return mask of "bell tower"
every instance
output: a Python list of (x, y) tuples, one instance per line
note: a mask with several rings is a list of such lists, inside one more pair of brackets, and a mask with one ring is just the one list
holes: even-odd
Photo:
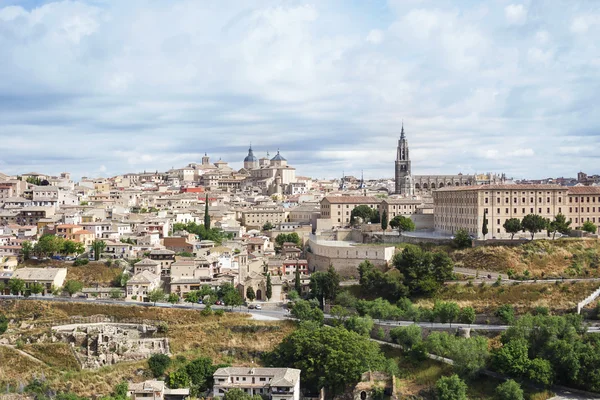
[(414, 186), (411, 173), (411, 163), (409, 153), (409, 147), (405, 135), (404, 129), (402, 124), (401, 134), (398, 142), (397, 153), (395, 164), (395, 193), (410, 196), (414, 195)]

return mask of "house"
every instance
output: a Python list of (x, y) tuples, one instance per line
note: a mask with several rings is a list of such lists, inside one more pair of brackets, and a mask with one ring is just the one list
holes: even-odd
[(160, 276), (148, 271), (143, 271), (140, 273), (135, 275), (128, 281), (126, 286), (127, 294), (126, 298), (129, 300), (149, 301), (148, 294), (152, 291), (161, 287), (161, 281)]
[(154, 274), (159, 275), (161, 274), (161, 266), (159, 262), (146, 258), (134, 264), (134, 274), (138, 274), (144, 271), (148, 271)]
[(300, 376), (301, 370), (289, 368), (260, 368), (238, 367), (218, 368), (213, 375), (214, 382), (213, 391), (213, 398), (223, 397), (228, 390), (236, 388), (241, 390), (251, 396), (258, 394), (269, 398), (273, 400), (300, 400)]
[(166, 387), (164, 381), (150, 380), (139, 383), (128, 383), (128, 390), (127, 394), (129, 399), (134, 400), (182, 400), (189, 397), (190, 388), (170, 389)]
[(161, 266), (161, 276), (170, 276), (171, 265), (175, 260), (175, 252), (170, 250), (162, 249), (154, 249), (149, 254), (149, 258), (154, 261), (159, 262)]
[(67, 268), (51, 268), (22, 268), (15, 270), (12, 275), (12, 279), (19, 279), (25, 281), (25, 287), (28, 288), (35, 283), (41, 283), (44, 287), (44, 294), (48, 293), (54, 288), (58, 288), (62, 287), (66, 278), (67, 272)]

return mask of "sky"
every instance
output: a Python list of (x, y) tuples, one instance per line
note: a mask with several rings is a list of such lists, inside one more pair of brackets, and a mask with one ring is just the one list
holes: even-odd
[(240, 169), (250, 142), (257, 156), (275, 155), (278, 149), (300, 175), (318, 177), (364, 174), (368, 179), (393, 177), (397, 142), (403, 122), (410, 147), (413, 175), (495, 172), (516, 178), (575, 176), (577, 172), (599, 173), (600, 91), (600, 1), (592, 0), (434, 0), (320, 0), (312, 2), (289, 0), (124, 0), (56, 1), (0, 0), (0, 171), (7, 174), (71, 172), (74, 177), (96, 177), (181, 167), (200, 160), (204, 153)]

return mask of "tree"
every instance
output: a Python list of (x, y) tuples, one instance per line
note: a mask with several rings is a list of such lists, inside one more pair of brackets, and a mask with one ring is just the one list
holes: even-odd
[(455, 247), (459, 249), (467, 248), (472, 246), (472, 240), (468, 233), (465, 229), (459, 229), (455, 234), (453, 241)]
[(232, 388), (234, 389), (229, 389), (223, 396), (224, 400), (262, 400), (261, 396), (257, 394), (253, 396), (245, 392), (238, 388)]
[(291, 315), (299, 320), (304, 321), (314, 321), (322, 325), (324, 319), (324, 315), (322, 311), (317, 307), (313, 306), (310, 301), (301, 300), (294, 303), (291, 311)]
[(208, 285), (203, 285), (198, 292), (199, 299), (201, 299), (206, 309), (210, 309), (210, 308), (216, 301), (218, 296), (217, 295), (213, 288)]
[(393, 218), (390, 222), (390, 226), (391, 228), (398, 229), (399, 233), (401, 233), (407, 231), (414, 231), (416, 227), (415, 226), (414, 222), (409, 218), (401, 215), (398, 215)]
[(69, 240), (64, 240), (60, 252), (66, 255), (83, 253), (85, 251), (85, 247), (82, 243), (76, 242)]
[(524, 400), (524, 393), (520, 386), (516, 381), (510, 379), (505, 382), (497, 386), (496, 391), (495, 391), (498, 398), (505, 400)]
[(384, 233), (385, 234), (386, 229), (387, 231), (389, 221), (389, 217), (387, 211), (384, 210), (382, 214), (381, 221), (381, 226)]
[(22, 243), (21, 252), (22, 257), (23, 255), (23, 260), (29, 260), (30, 257), (32, 252), (33, 252), (33, 246), (31, 242), (26, 240)]
[(32, 284), (31, 284), (29, 288), (31, 293), (36, 295), (41, 293), (44, 291), (45, 287), (43, 284), (36, 282)]
[(226, 292), (223, 297), (223, 301), (225, 306), (231, 307), (233, 310), (233, 307), (241, 306), (243, 304), (243, 300), (239, 293), (236, 289), (234, 289)]
[(403, 282), (404, 276), (396, 269), (392, 270), (385, 273), (378, 269), (369, 261), (365, 259), (358, 267), (360, 288), (363, 295), (368, 297), (376, 293), (378, 295), (389, 301), (395, 302), (399, 299), (408, 295), (408, 291)]
[(111, 290), (109, 294), (112, 299), (119, 299), (123, 296), (123, 292), (120, 290), (115, 288)]
[(375, 216), (375, 210), (367, 205), (359, 205), (352, 210), (351, 213), (350, 224), (355, 225), (360, 217), (363, 223), (370, 222)]
[(414, 324), (404, 327), (399, 327), (391, 329), (389, 333), (392, 340), (400, 345), (407, 351), (412, 350), (416, 346), (422, 343), (422, 331), (419, 325)]
[(340, 279), (339, 275), (332, 265), (330, 266), (326, 272), (320, 271), (313, 273), (310, 278), (310, 285), (311, 295), (318, 300), (322, 309), (324, 306), (325, 300), (334, 300), (338, 292)]
[(190, 378), (186, 371), (185, 367), (182, 367), (177, 370), (170, 372), (168, 375), (167, 383), (169, 388), (172, 389), (185, 388), (190, 386), (191, 382)]
[(74, 280), (70, 280), (64, 283), (63, 290), (65, 291), (71, 296), (78, 292), (83, 288), (83, 284), (79, 281)]
[(341, 393), (350, 385), (354, 385), (360, 380), (361, 374), (369, 370), (378, 371), (384, 370), (388, 364), (377, 343), (371, 341), (366, 337), (340, 327), (336, 328), (326, 327), (317, 327), (313, 324), (301, 324), (300, 328), (296, 330), (288, 336), (270, 353), (266, 355), (265, 360), (268, 366), (275, 367), (290, 367), (302, 370), (302, 385), (308, 389), (310, 393), (315, 393), (324, 387), (331, 398)]
[(203, 392), (213, 387), (213, 373), (219, 368), (229, 366), (227, 365), (213, 365), (211, 358), (205, 357), (200, 357), (187, 364), (185, 368), (186, 372), (194, 386), (196, 386), (199, 392)]
[(165, 297), (165, 293), (163, 289), (159, 288), (149, 291), (148, 296), (149, 300), (154, 303), (155, 306), (157, 302), (159, 302), (164, 301)]
[(560, 213), (555, 216), (554, 220), (549, 223), (548, 228), (549, 233), (552, 233), (552, 239), (554, 240), (556, 232), (566, 235), (570, 233), (571, 229), (570, 227), (571, 221), (567, 221), (566, 217)]
[(250, 285), (246, 290), (246, 298), (249, 299), (252, 303), (256, 297), (256, 295), (254, 290)]
[(198, 302), (200, 298), (198, 292), (199, 291), (189, 291), (185, 297), (185, 301), (191, 303), (193, 308), (193, 305), (197, 303), (199, 303)]
[(6, 331), (8, 327), (8, 320), (6, 316), (4, 314), (0, 313), (0, 335), (1, 335), (6, 332)]
[(104, 250), (106, 246), (105, 242), (101, 240), (94, 240), (91, 246), (94, 253), (94, 258), (97, 262), (100, 259), (101, 255)]
[(280, 249), (283, 245), (283, 244), (287, 242), (296, 244), (297, 246), (301, 246), (302, 242), (301, 238), (299, 236), (296, 232), (292, 232), (292, 233), (285, 234), (287, 233), (279, 233), (275, 239), (275, 243), (276, 247)]
[(515, 312), (514, 308), (510, 305), (509, 304), (505, 304), (501, 306), (496, 310), (495, 315), (496, 316), (504, 323), (509, 324), (513, 324), (515, 320)]
[(23, 280), (16, 278), (11, 278), (8, 283), (9, 285), (10, 290), (13, 295), (17, 295), (24, 292), (25, 290), (25, 283)]
[(204, 226), (206, 230), (210, 230), (211, 226), (211, 221), (209, 211), (209, 203), (208, 194), (206, 194), (205, 199), (205, 205), (204, 222)]
[(582, 230), (589, 233), (594, 234), (596, 233), (597, 229), (596, 225), (590, 221), (586, 221), (582, 226)]
[(453, 260), (445, 253), (424, 251), (420, 247), (412, 245), (407, 245), (401, 253), (394, 256), (393, 262), (395, 267), (401, 272), (403, 284), (407, 286), (411, 295), (431, 295), (438, 291), (445, 281), (453, 277)]
[(39, 255), (48, 256), (54, 255), (62, 250), (64, 239), (58, 236), (47, 234), (41, 235), (41, 237), (33, 248), (33, 252)]
[(275, 228), (275, 227), (272, 223), (268, 221), (262, 226), (262, 230), (265, 231), (269, 231)]
[(268, 301), (269, 300), (270, 300), (272, 296), (272, 285), (270, 273), (267, 273), (266, 286), (265, 295)]
[(471, 307), (462, 307), (460, 311), (458, 318), (458, 322), (465, 324), (471, 324), (475, 321), (476, 317), (476, 315), (475, 310)]
[(179, 301), (179, 296), (175, 293), (170, 293), (168, 296), (167, 301), (171, 304), (177, 304)]
[(488, 235), (488, 226), (487, 211), (484, 212), (482, 228), (482, 233), (485, 240), (487, 233)]
[(148, 360), (148, 365), (150, 370), (155, 378), (159, 378), (163, 376), (166, 370), (171, 364), (171, 359), (167, 355), (163, 354), (153, 354)]
[(504, 222), (503, 227), (504, 228), (506, 232), (511, 234), (511, 240), (513, 239), (515, 234), (522, 230), (521, 220), (517, 218), (510, 218)]
[(434, 306), (434, 311), (438, 317), (441, 323), (451, 323), (456, 320), (459, 314), (460, 309), (457, 303), (453, 302), (436, 302)]
[(352, 331), (364, 336), (370, 336), (370, 333), (373, 328), (374, 324), (373, 319), (369, 316), (362, 317), (356, 316), (352, 316), (344, 321), (344, 326), (347, 330)]
[(437, 381), (435, 386), (438, 400), (467, 400), (467, 386), (465, 382), (460, 379), (458, 375), (455, 374), (449, 377), (442, 377)]
[(302, 293), (302, 286), (300, 270), (299, 265), (296, 265), (295, 275), (294, 284), (294, 288), (299, 295)]
[(536, 233), (540, 232), (548, 227), (549, 221), (545, 218), (540, 215), (536, 214), (528, 214), (523, 218), (522, 223), (523, 230), (527, 231), (531, 233), (531, 240), (533, 240)]

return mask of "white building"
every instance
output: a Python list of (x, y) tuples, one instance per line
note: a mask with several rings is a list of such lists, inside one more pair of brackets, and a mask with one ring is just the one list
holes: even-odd
[(219, 368), (213, 375), (214, 380), (213, 395), (215, 398), (222, 397), (230, 389), (237, 388), (250, 395), (267, 395), (273, 400), (300, 400), (300, 376), (301, 370), (289, 368), (259, 368), (237, 367), (228, 367), (224, 368)]

